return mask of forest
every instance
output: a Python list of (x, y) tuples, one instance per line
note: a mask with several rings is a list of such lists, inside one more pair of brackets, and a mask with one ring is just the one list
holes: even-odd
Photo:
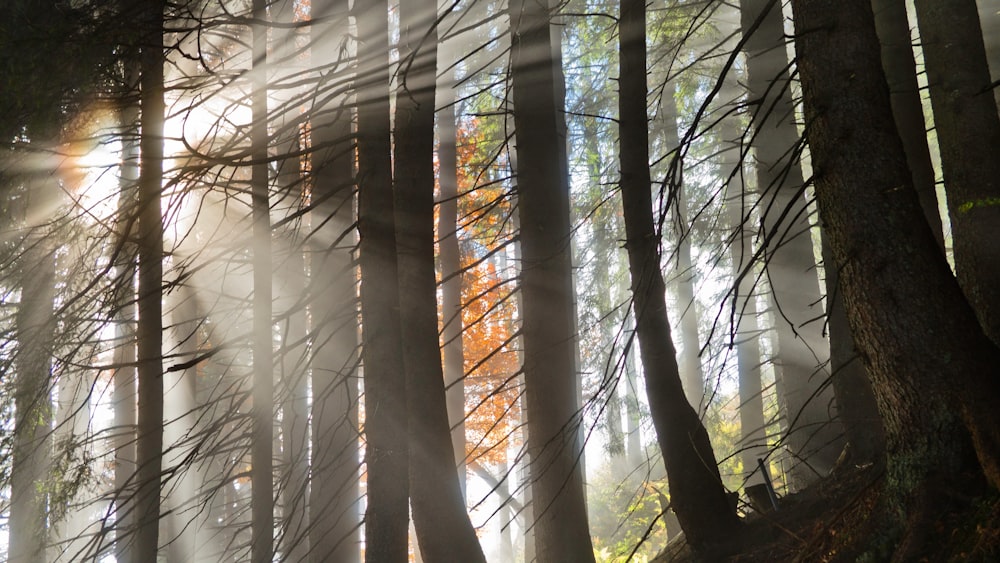
[(80, 562), (584, 563), (589, 562), (1000, 561), (1000, 5), (992, 0), (5, 0), (0, 6), (0, 559), (15, 563)]

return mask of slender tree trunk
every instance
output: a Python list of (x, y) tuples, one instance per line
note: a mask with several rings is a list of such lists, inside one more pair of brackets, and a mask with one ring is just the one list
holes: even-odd
[(156, 561), (160, 508), (163, 429), (162, 308), (163, 266), (163, 224), (161, 204), (165, 107), (163, 81), (164, 76), (163, 23), (165, 6), (162, 0), (148, 3), (145, 30), (147, 34), (141, 48), (140, 109), (141, 113), (140, 162), (137, 238), (138, 253), (137, 388), (136, 494), (134, 507), (137, 528), (130, 559), (135, 562)]
[(398, 281), (395, 246), (396, 240), (392, 191), (389, 99), (388, 34), (388, 8), (384, 0), (354, 4), (359, 36), (358, 109), (358, 208), (359, 260), (361, 273), (362, 361), (364, 368), (366, 458), (367, 470), (367, 509), (365, 517), (366, 561), (370, 563), (397, 563), (407, 561), (409, 506), (408, 453), (405, 379), (402, 360)]
[(115, 557), (118, 563), (131, 563), (128, 541), (134, 531), (135, 513), (128, 500), (135, 490), (136, 450), (136, 251), (133, 237), (136, 206), (136, 193), (139, 177), (139, 149), (137, 125), (140, 117), (138, 100), (131, 100), (139, 94), (139, 59), (133, 55), (126, 62), (126, 80), (125, 101), (119, 117), (122, 130), (122, 158), (120, 175), (117, 226), (121, 246), (115, 259), (117, 279), (115, 306), (115, 347), (113, 381), (115, 472)]
[(410, 439), (410, 489), (411, 507), (421, 555), (426, 561), (486, 561), (468, 515), (455, 469), (455, 458), (450, 432), (437, 329), (438, 325), (434, 260), (434, 178), (433, 163), (435, 76), (437, 49), (436, 0), (403, 3), (400, 7), (400, 57), (402, 69), (396, 98), (395, 141), (395, 198), (403, 354), (406, 376)]
[[(740, 447), (746, 486), (762, 484), (764, 480), (758, 469), (758, 459), (766, 459), (768, 452), (761, 372), (760, 330), (758, 318), (756, 272), (752, 266), (754, 229), (749, 202), (752, 197), (743, 182), (743, 146), (739, 143), (742, 138), (742, 127), (736, 115), (725, 118), (721, 136), (723, 140), (721, 169), (727, 180), (725, 191), (725, 219), (732, 238), (729, 253), (734, 280), (733, 284), (732, 335), (736, 348), (739, 395), (740, 399), (739, 410), (741, 434)], [(722, 99), (737, 99), (739, 86), (735, 76), (727, 76)]]
[(726, 496), (707, 432), (684, 394), (672, 341), (666, 307), (664, 282), (660, 272), (659, 235), (654, 224), (648, 157), (648, 121), (646, 112), (645, 19), (645, 0), (622, 0), (619, 29), (620, 45), (619, 113), (621, 168), (621, 188), (626, 229), (626, 236), (639, 343), (651, 413), (670, 482), (671, 504), (691, 545), (700, 550), (725, 537), (734, 530), (738, 522)]
[(941, 217), (936, 194), (935, 173), (928, 148), (926, 128), (917, 77), (909, 24), (906, 12), (906, 3), (898, 0), (872, 0), (876, 29), (880, 40), (882, 65), (889, 85), (893, 116), (907, 156), (907, 160), (924, 214), (940, 247), (944, 250), (944, 242)]
[[(269, 563), (274, 553), (273, 444), (273, 386), (272, 283), (271, 231), (269, 212), (268, 146), (267, 71), (267, 26), (259, 24), (252, 26), (252, 46), (253, 56), (251, 102), (252, 112), (251, 137), (251, 152), (254, 163), (251, 167), (253, 285), (253, 350), (251, 475), (252, 491), (251, 560), (255, 563)], [(260, 23), (267, 19), (267, 0), (253, 0), (253, 17)]]
[(996, 343), (1000, 343), (1000, 293), (995, 289), (1000, 281), (1000, 237), (995, 233), (1000, 220), (1000, 160), (997, 156), (1000, 145), (1000, 119), (995, 98), (989, 95), (991, 82), (975, 0), (917, 0), (915, 4), (939, 143), (952, 232), (957, 278), (988, 336)]
[(549, 10), (538, 0), (513, 0), (509, 7), (512, 41), (511, 59), (516, 142), (517, 205), (520, 223), (523, 338), (526, 407), (529, 429), (527, 444), (532, 482), (536, 557), (541, 561), (593, 562), (594, 556), (587, 521), (580, 462), (579, 426), (582, 422), (578, 403), (573, 308), (569, 190), (565, 172), (565, 150), (560, 148), (558, 91), (552, 59)]
[[(353, 177), (354, 153), (349, 99), (337, 96), (319, 108), (312, 122), (312, 140), (317, 148), (313, 155), (315, 184), (313, 189), (315, 241), (312, 257), (312, 304), (314, 355), (312, 361), (313, 401), (313, 452), (312, 489), (309, 503), (312, 520), (310, 531), (311, 557), (318, 562), (352, 563), (360, 558), (360, 510), (358, 430), (357, 324), (356, 275), (351, 254), (355, 246)], [(318, 22), (312, 32), (312, 64), (326, 73), (345, 72), (348, 68), (346, 44), (342, 43), (348, 34), (348, 3), (342, 0), (313, 1), (312, 18)]]
[(793, 457), (792, 477), (801, 487), (830, 472), (843, 447), (842, 428), (833, 419), (833, 391), (827, 384), (828, 373), (822, 366), (828, 361), (829, 345), (823, 333), (821, 299), (801, 169), (795, 159), (794, 148), (798, 140), (788, 79), (784, 32), (780, 4), (769, 0), (743, 0), (741, 7), (742, 26), (746, 37), (748, 87), (752, 111), (753, 141), (757, 184), (762, 200), (762, 221), (766, 246), (765, 265), (772, 291), (771, 300), (777, 335), (776, 377), (779, 381), (780, 403), (786, 427), (784, 441)]
[(996, 486), (997, 423), (995, 411), (985, 407), (1000, 400), (995, 383), (1000, 353), (983, 333), (968, 302), (964, 298), (924, 219), (891, 114), (889, 93), (881, 67), (873, 18), (868, 1), (793, 0), (796, 26), (796, 46), (818, 202), (840, 279), (846, 312), (859, 349), (867, 365), (885, 425), (888, 456), (885, 504), (897, 522), (908, 522), (911, 532), (895, 557), (905, 561), (919, 553), (929, 531), (921, 526), (931, 521), (936, 492), (969, 484), (962, 471), (976, 465), (968, 454), (968, 435), (959, 417), (964, 417), (988, 479)]
[[(39, 486), (49, 478), (49, 467), (51, 463), (53, 407), (50, 398), (52, 382), (52, 349), (55, 342), (55, 321), (53, 312), (55, 296), (55, 250), (42, 232), (30, 232), (24, 241), (23, 267), (20, 302), (15, 318), (17, 345), (14, 403), (16, 410), (10, 474), (10, 502), (8, 555), (10, 563), (45, 563), (48, 528), (47, 517), (49, 500), (45, 488)], [(36, 193), (26, 195), (36, 201), (28, 204), (29, 212), (56, 196), (50, 186), (41, 187), (32, 183), (27, 189)], [(40, 182), (53, 182), (50, 178)]]
[(442, 315), (443, 327), (441, 331), (444, 377), (449, 424), (451, 428), (452, 443), (461, 487), (464, 495), (466, 488), (466, 473), (465, 402), (462, 300), (462, 281), (458, 229), (458, 190), (456, 140), (456, 122), (454, 81), (455, 74), (453, 69), (446, 72), (447, 79), (439, 83), (438, 92), (441, 108), (438, 113), (439, 147), (438, 151), (440, 198), (438, 225), (438, 239), (441, 276), (445, 280), (442, 286)]
[[(680, 322), (681, 344), (682, 348), (678, 363), (682, 382), (687, 400), (700, 415), (704, 413), (706, 405), (702, 405), (705, 385), (700, 358), (700, 351), (697, 304), (695, 300), (694, 289), (696, 273), (691, 261), (691, 233), (688, 222), (686, 192), (680, 184), (677, 195), (677, 224), (681, 226), (677, 246), (677, 263), (679, 275), (675, 285), (680, 308), (682, 312)], [(673, 80), (666, 82), (660, 97), (660, 104), (664, 141), (668, 150), (672, 150), (679, 145), (677, 126), (676, 86)]]

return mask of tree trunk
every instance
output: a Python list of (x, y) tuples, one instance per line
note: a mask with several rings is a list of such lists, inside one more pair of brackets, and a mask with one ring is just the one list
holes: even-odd
[(626, 248), (628, 252), (640, 350), (651, 413), (670, 482), (671, 503), (690, 545), (701, 551), (733, 532), (739, 521), (728, 502), (708, 435), (696, 412), (684, 395), (671, 336), (665, 300), (665, 287), (660, 271), (659, 236), (654, 224), (648, 157), (648, 123), (646, 111), (645, 22), (645, 0), (622, 0), (619, 32), (621, 56), (619, 105), (621, 170), (621, 188), (626, 229)]
[(115, 299), (115, 346), (113, 381), (115, 474), (115, 558), (118, 563), (131, 563), (128, 539), (134, 531), (135, 513), (128, 500), (134, 491), (135, 483), (133, 479), (136, 469), (136, 273), (136, 249), (133, 236), (140, 153), (135, 130), (140, 117), (139, 104), (127, 99), (139, 93), (139, 61), (134, 51), (125, 63), (126, 75), (125, 101), (119, 117), (122, 131), (122, 149), (116, 236), (121, 240), (121, 247), (115, 259), (117, 280)]
[(364, 369), (366, 458), (367, 470), (367, 509), (365, 517), (366, 561), (370, 563), (396, 563), (408, 561), (408, 453), (405, 380), (402, 361), (394, 214), (392, 191), (389, 98), (389, 68), (388, 9), (385, 0), (377, 0), (354, 5), (359, 37), (358, 102), (358, 208), (359, 262), (361, 274), (362, 362)]
[(566, 174), (558, 121), (562, 107), (556, 104), (559, 86), (555, 84), (548, 9), (537, 0), (516, 0), (510, 3), (512, 88), (516, 137), (517, 204), (520, 223), (522, 316), (526, 410), (529, 428), (527, 444), (532, 482), (536, 555), (540, 561), (594, 561), (587, 521), (580, 462), (579, 426), (582, 421), (578, 401), (573, 308), (569, 190)]
[(940, 152), (952, 229), (956, 271), (959, 282), (988, 336), (996, 343), (1000, 343), (1000, 292), (995, 290), (1000, 280), (1000, 239), (995, 232), (1000, 220), (1000, 160), (996, 157), (1000, 142), (1000, 119), (995, 98), (989, 95), (991, 81), (975, 0), (916, 0), (916, 8)]
[(741, 4), (742, 27), (746, 41), (748, 85), (754, 133), (752, 142), (758, 191), (761, 195), (761, 215), (765, 245), (765, 267), (771, 287), (771, 305), (778, 338), (775, 370), (779, 385), (779, 402), (785, 422), (784, 442), (793, 457), (792, 477), (800, 487), (828, 474), (843, 447), (840, 424), (833, 421), (833, 391), (827, 384), (828, 373), (822, 366), (828, 361), (829, 347), (823, 331), (821, 300), (801, 169), (795, 159), (798, 134), (794, 122), (794, 111), (788, 84), (787, 58), (780, 4), (767, 0), (744, 0)]
[(907, 160), (924, 214), (940, 247), (944, 250), (944, 242), (941, 217), (936, 194), (935, 175), (927, 143), (927, 135), (915, 64), (909, 25), (906, 12), (906, 3), (898, 0), (872, 0), (876, 28), (880, 42), (882, 66), (889, 85), (893, 116), (907, 156)]
[(140, 162), (137, 237), (138, 256), (137, 387), (136, 491), (134, 508), (137, 528), (130, 559), (135, 562), (155, 561), (158, 554), (163, 428), (162, 309), (163, 265), (163, 222), (161, 208), (161, 194), (163, 178), (163, 138), (165, 111), (163, 80), (164, 76), (163, 23), (165, 4), (156, 0), (147, 6), (145, 28), (146, 36), (141, 48), (140, 109), (141, 113)]
[(1000, 353), (983, 333), (948, 267), (923, 216), (891, 114), (889, 92), (880, 64), (873, 17), (868, 0), (794, 0), (797, 56), (820, 212), (827, 230), (847, 314), (859, 350), (867, 366), (885, 426), (887, 445), (887, 506), (894, 517), (902, 516), (913, 531), (898, 558), (904, 559), (919, 553), (923, 532), (919, 526), (935, 515), (926, 513), (936, 491), (968, 484), (961, 471), (976, 466), (968, 454), (968, 436), (958, 417), (964, 417), (989, 480), (996, 486), (997, 421), (995, 412), (986, 407), (1000, 399), (994, 384)]
[(433, 167), (435, 76), (437, 49), (436, 0), (403, 3), (400, 7), (400, 57), (402, 69), (396, 99), (395, 138), (395, 198), (403, 354), (405, 368), (410, 438), (410, 489), (411, 507), (421, 555), (426, 561), (486, 561), (468, 515), (455, 467), (455, 457), (451, 439), (439, 345), (434, 254), (434, 172)]
[[(251, 167), (253, 286), (253, 353), (251, 474), (252, 492), (251, 559), (253, 563), (266, 563), (271, 561), (274, 553), (273, 445), (273, 427), (274, 411), (273, 396), (272, 271), (268, 165), (267, 52), (267, 27), (260, 23), (251, 27), (253, 56), (251, 98), (252, 115), (251, 134), (251, 154), (254, 162)], [(267, 0), (253, 0), (253, 18), (259, 22), (267, 20)]]
[[(754, 224), (748, 203), (752, 197), (744, 183), (743, 164), (742, 127), (736, 115), (725, 118), (721, 136), (723, 140), (721, 170), (726, 177), (725, 200), (725, 220), (732, 239), (729, 249), (729, 256), (733, 273), (731, 331), (730, 337), (734, 340), (737, 360), (740, 426), (741, 430), (740, 447), (745, 481), (744, 486), (763, 484), (764, 480), (758, 469), (758, 459), (766, 459), (768, 454), (761, 371), (760, 329), (758, 317), (756, 277), (757, 273), (752, 264), (753, 252)], [(726, 76), (722, 100), (737, 99), (740, 87), (734, 75)]]
[[(851, 462), (855, 464), (870, 462), (881, 463), (885, 455), (885, 435), (875, 396), (864, 363), (859, 355), (844, 308), (843, 297), (839, 287), (839, 274), (828, 239), (829, 235), (824, 228), (823, 239), (823, 255), (826, 279), (827, 305), (827, 322), (831, 347), (831, 381), (837, 400), (839, 417), (846, 434)], [(937, 231), (930, 225), (936, 241), (940, 243)], [(918, 189), (922, 211), (927, 211)]]
[[(313, 391), (313, 453), (312, 488), (309, 502), (311, 514), (310, 538), (311, 556), (317, 562), (351, 563), (360, 559), (360, 510), (358, 429), (357, 331), (356, 274), (350, 254), (355, 247), (353, 177), (354, 153), (351, 136), (351, 117), (349, 99), (338, 95), (317, 109), (312, 125), (314, 186), (313, 199), (315, 210), (312, 214), (315, 231), (312, 257), (311, 306), (313, 329), (312, 387)], [(348, 35), (348, 4), (342, 0), (313, 1), (311, 17), (318, 22), (312, 32), (312, 65), (325, 73), (346, 72), (349, 67), (340, 57), (346, 55), (340, 42)]]
[[(462, 276), (458, 232), (458, 192), (456, 134), (456, 112), (455, 73), (452, 69), (445, 72), (446, 78), (438, 84), (438, 95), (441, 108), (438, 113), (439, 147), (438, 151), (440, 199), (437, 236), (441, 276), (445, 280), (441, 285), (441, 291), (443, 367), (448, 416), (460, 485), (465, 496), (466, 484), (465, 393), (462, 302)], [(443, 59), (446, 64), (452, 63), (449, 57)]]
[[(38, 486), (47, 482), (51, 463), (53, 407), (50, 398), (52, 383), (52, 348), (55, 343), (55, 250), (42, 232), (30, 232), (23, 242), (26, 246), (23, 256), (21, 295), (15, 318), (17, 345), (14, 399), (16, 412), (11, 458), (8, 556), (11, 563), (43, 563), (47, 561), (46, 546), (48, 542), (47, 510), (48, 496), (45, 487)], [(29, 212), (50, 202), (55, 195), (53, 187), (35, 185), (29, 180), (27, 197), (35, 201), (27, 206)], [(40, 182), (51, 183), (53, 179), (41, 178)], [(39, 227), (28, 226), (33, 231)]]

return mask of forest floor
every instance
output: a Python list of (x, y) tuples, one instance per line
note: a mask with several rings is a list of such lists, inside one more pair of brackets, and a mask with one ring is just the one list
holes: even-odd
[[(877, 507), (884, 479), (880, 467), (840, 467), (829, 477), (800, 492), (780, 499), (778, 510), (762, 514), (751, 513), (744, 519), (742, 529), (721, 548), (734, 556), (706, 555), (695, 557), (681, 536), (674, 539), (653, 563), (744, 563), (881, 561), (886, 558), (864, 553), (880, 531), (873, 515)], [(953, 508), (938, 510), (920, 537), (923, 547), (915, 558), (905, 557), (904, 561), (949, 562), (1000, 562), (1000, 495), (994, 491), (986, 496), (968, 499)]]

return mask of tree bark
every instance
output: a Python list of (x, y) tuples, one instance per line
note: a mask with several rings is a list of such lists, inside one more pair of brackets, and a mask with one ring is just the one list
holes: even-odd
[(560, 147), (558, 92), (552, 60), (552, 45), (548, 4), (537, 0), (517, 0), (510, 2), (512, 89), (516, 138), (517, 205), (520, 224), (522, 319), (526, 410), (529, 428), (527, 444), (532, 482), (536, 557), (541, 561), (595, 561), (587, 521), (580, 462), (579, 426), (582, 421), (578, 403), (573, 306), (569, 189), (565, 168), (565, 152)]
[(455, 457), (451, 439), (439, 344), (434, 253), (434, 172), (433, 167), (435, 76), (437, 51), (436, 0), (404, 3), (400, 7), (400, 84), (396, 96), (395, 139), (395, 199), (403, 355), (405, 369), (410, 439), (410, 503), (421, 555), (426, 561), (486, 561), (468, 515), (455, 467)]
[(364, 368), (366, 458), (368, 481), (365, 527), (366, 548), (365, 560), (370, 563), (398, 563), (407, 561), (409, 507), (408, 454), (405, 378), (402, 360), (394, 213), (392, 189), (389, 98), (389, 69), (388, 8), (384, 0), (354, 4), (360, 44), (357, 86), (358, 122), (358, 208), (359, 262), (361, 275), (362, 361)]
[(889, 93), (878, 56), (878, 43), (869, 1), (794, 0), (797, 56), (820, 212), (827, 230), (847, 314), (858, 347), (868, 369), (885, 426), (887, 445), (887, 505), (894, 517), (908, 518), (914, 530), (899, 558), (919, 554), (920, 522), (933, 515), (919, 514), (935, 491), (966, 485), (963, 469), (977, 469), (968, 449), (968, 435), (959, 417), (964, 418), (988, 480), (996, 487), (997, 420), (995, 412), (985, 407), (998, 401), (995, 383), (1000, 352), (986, 337), (961, 292), (923, 216), (890, 111)]
[(163, 223), (161, 205), (165, 108), (164, 95), (164, 59), (163, 24), (165, 3), (156, 0), (146, 6), (144, 28), (146, 35), (140, 54), (140, 101), (141, 121), (137, 240), (138, 253), (137, 388), (136, 492), (133, 510), (136, 516), (136, 536), (132, 544), (131, 561), (156, 561), (160, 508), (163, 425), (162, 311), (163, 267)]
[(990, 95), (991, 82), (975, 0), (919, 0), (915, 2), (940, 152), (952, 229), (955, 264), (958, 280), (987, 334), (996, 343), (1000, 343), (1000, 292), (995, 290), (1000, 278), (1000, 239), (995, 232), (1000, 220), (1000, 160), (996, 157), (1000, 142), (1000, 119), (995, 98)]
[[(271, 561), (274, 552), (273, 445), (274, 404), (273, 400), (272, 269), (268, 166), (267, 49), (267, 27), (260, 23), (251, 27), (253, 53), (251, 101), (252, 115), (251, 134), (251, 154), (254, 162), (251, 167), (253, 291), (253, 350), (251, 476), (252, 490), (251, 559), (253, 563), (266, 563)], [(267, 20), (267, 0), (253, 0), (253, 17), (260, 22)]]
[(744, 0), (741, 4), (742, 27), (746, 41), (748, 85), (752, 115), (754, 160), (757, 189), (761, 196), (761, 218), (765, 243), (765, 267), (771, 287), (771, 305), (778, 338), (775, 370), (785, 431), (784, 442), (793, 457), (792, 477), (800, 487), (828, 474), (843, 447), (840, 424), (833, 420), (833, 391), (827, 384), (828, 371), (822, 367), (828, 361), (829, 345), (823, 332), (821, 300), (801, 168), (794, 159), (798, 135), (794, 122), (794, 110), (789, 89), (783, 24), (780, 4), (767, 0)]
[(628, 251), (641, 360), (645, 370), (646, 386), (650, 409), (670, 483), (671, 503), (690, 545), (701, 551), (732, 533), (739, 523), (727, 499), (707, 432), (684, 393), (671, 336), (665, 298), (665, 288), (660, 269), (659, 236), (654, 224), (648, 156), (648, 121), (646, 112), (645, 19), (645, 0), (622, 0), (619, 30), (620, 43), (619, 118), (621, 165), (621, 188), (626, 230), (626, 247)]
[(872, 0), (876, 28), (880, 43), (882, 64), (889, 86), (893, 115), (904, 149), (924, 214), (940, 247), (945, 251), (941, 217), (936, 194), (935, 172), (932, 164), (927, 141), (927, 134), (917, 77), (911, 37), (905, 2), (894, 0)]
[[(311, 557), (317, 562), (351, 563), (360, 559), (360, 509), (358, 431), (357, 327), (356, 276), (351, 254), (355, 246), (353, 177), (354, 149), (351, 134), (351, 106), (346, 96), (334, 96), (329, 102), (318, 106), (311, 124), (312, 140), (317, 149), (312, 156), (314, 177), (313, 198), (315, 209), (312, 214), (315, 232), (313, 238), (311, 294), (312, 332), (314, 355), (311, 362), (313, 397), (313, 455), (310, 539)], [(340, 43), (348, 34), (349, 5), (343, 0), (313, 1), (311, 17), (317, 22), (312, 32), (311, 64), (326, 74), (348, 72), (348, 61), (340, 59), (347, 54)]]

